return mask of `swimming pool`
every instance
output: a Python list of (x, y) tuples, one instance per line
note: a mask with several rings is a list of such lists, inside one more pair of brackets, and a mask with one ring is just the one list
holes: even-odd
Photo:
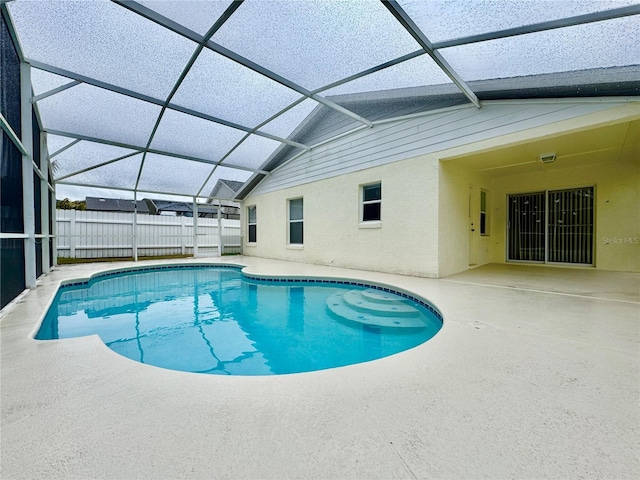
[(138, 362), (175, 370), (209, 374), (234, 375), (269, 375), (306, 372), (374, 360), (417, 346), (434, 336), (442, 326), (442, 316), (428, 302), (382, 287), (344, 280), (324, 279), (267, 279), (243, 274), (238, 266), (182, 265), (145, 268), (101, 274), (60, 288), (35, 337), (39, 340), (53, 340), (97, 334), (111, 350)]

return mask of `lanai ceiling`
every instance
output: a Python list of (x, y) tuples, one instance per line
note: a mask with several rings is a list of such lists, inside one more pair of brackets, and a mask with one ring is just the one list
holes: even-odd
[[(513, 98), (519, 92), (553, 91), (554, 86), (563, 87), (566, 96), (567, 79), (577, 78), (575, 92), (582, 85), (637, 85), (640, 59), (637, 40), (640, 29), (640, 2), (620, 0), (593, 1), (421, 0), (380, 1), (374, 0), (280, 0), (210, 1), (176, 0), (114, 1), (1, 0), (3, 18), (19, 42), (20, 54), (31, 66), (33, 96), (45, 131), (56, 184), (117, 189), (131, 192), (208, 197), (219, 179), (254, 183), (278, 165), (277, 156), (286, 150), (289, 157), (314, 147), (313, 136), (299, 134), (306, 118), (326, 111), (352, 128), (376, 124), (376, 101), (388, 103), (413, 89), (431, 90), (445, 100), (429, 102), (427, 94), (417, 97), (422, 111), (455, 103), (481, 104), (484, 98)], [(352, 108), (359, 94), (368, 101), (367, 108)], [(494, 80), (510, 85), (508, 91), (489, 87)]]

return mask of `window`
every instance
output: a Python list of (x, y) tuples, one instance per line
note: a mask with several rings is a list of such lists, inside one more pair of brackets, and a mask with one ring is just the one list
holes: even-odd
[(487, 196), (487, 192), (481, 189), (480, 196), (480, 235), (489, 235), (488, 222)]
[(256, 209), (256, 205), (247, 207), (247, 212), (248, 240), (249, 243), (255, 243), (257, 240), (257, 224)]
[(303, 199), (301, 198), (289, 200), (289, 244), (303, 244)]
[(381, 221), (381, 183), (374, 183), (376, 184), (364, 185), (362, 188), (362, 213), (361, 218), (362, 222)]

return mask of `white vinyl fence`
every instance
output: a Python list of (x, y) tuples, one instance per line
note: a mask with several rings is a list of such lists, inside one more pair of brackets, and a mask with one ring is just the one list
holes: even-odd
[[(69, 258), (101, 258), (134, 257), (134, 244), (139, 256), (194, 255), (194, 235), (193, 218), (173, 216), (138, 214), (134, 237), (134, 213), (126, 213), (68, 210), (57, 209), (56, 216), (58, 257)], [(218, 218), (197, 218), (197, 256), (216, 256), (222, 253), (241, 253), (241, 245), (240, 220), (221, 219), (221, 238), (218, 232)], [(223, 248), (218, 248), (221, 239)]]

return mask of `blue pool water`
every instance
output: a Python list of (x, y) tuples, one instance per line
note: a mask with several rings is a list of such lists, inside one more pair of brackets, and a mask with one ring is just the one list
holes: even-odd
[(386, 291), (356, 284), (322, 283), (318, 281), (277, 281), (255, 280), (244, 276), (238, 268), (205, 267), (165, 268), (99, 276), (84, 284), (62, 287), (57, 294), (35, 338), (42, 340), (59, 339), (97, 334), (110, 349), (126, 357), (147, 364), (174, 370), (222, 375), (270, 375), (312, 371), (363, 362), (394, 354), (421, 344), (436, 334), (442, 325), (441, 318), (424, 303)]

